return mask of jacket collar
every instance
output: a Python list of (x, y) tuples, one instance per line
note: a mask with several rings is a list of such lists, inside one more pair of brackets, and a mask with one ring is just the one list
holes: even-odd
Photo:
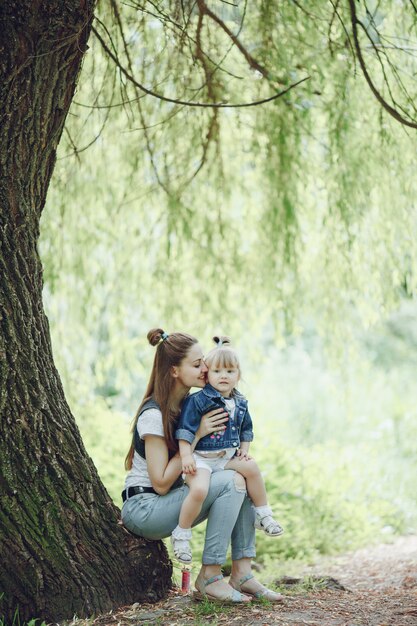
[(220, 398), (224, 399), (222, 395), (215, 389), (211, 386), (208, 382), (202, 390), (205, 395), (209, 398)]
[[(210, 383), (206, 383), (205, 387), (201, 391), (209, 398), (219, 398), (223, 401), (225, 401), (225, 398), (221, 395), (222, 394), (212, 387)], [(231, 398), (237, 400), (237, 399), (242, 397), (242, 395), (236, 388), (232, 393)]]

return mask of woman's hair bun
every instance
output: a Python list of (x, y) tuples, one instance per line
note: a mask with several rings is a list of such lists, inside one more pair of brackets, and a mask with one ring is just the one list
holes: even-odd
[(222, 345), (230, 345), (231, 343), (231, 339), (227, 336), (215, 336), (214, 335), (213, 340), (219, 348)]
[(161, 340), (161, 337), (164, 332), (164, 330), (160, 328), (154, 328), (149, 331), (147, 335), (147, 338), (149, 342), (152, 346), (156, 346)]

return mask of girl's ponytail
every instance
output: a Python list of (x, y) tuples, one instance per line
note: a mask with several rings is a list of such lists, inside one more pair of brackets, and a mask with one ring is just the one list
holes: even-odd
[(231, 345), (231, 340), (229, 336), (222, 336), (218, 335), (213, 337), (213, 340), (216, 345), (205, 357), (205, 362), (208, 368), (215, 367), (230, 367), (239, 369), (239, 373), (241, 371), (239, 358), (236, 352)]
[(226, 336), (215, 336), (212, 338), (216, 345), (216, 346), (220, 348), (222, 346), (229, 346), (231, 345), (231, 341), (230, 337)]

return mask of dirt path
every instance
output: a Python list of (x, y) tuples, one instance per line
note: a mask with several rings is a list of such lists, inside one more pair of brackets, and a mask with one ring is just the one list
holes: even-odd
[[(316, 565), (306, 568), (303, 574), (307, 583), (301, 589), (288, 584), (288, 595), (284, 605), (253, 604), (249, 607), (220, 607), (211, 603), (197, 604), (174, 590), (166, 600), (155, 605), (134, 605), (89, 621), (84, 625), (105, 626), (109, 625), (130, 626), (159, 624), (164, 626), (187, 625), (204, 626), (209, 624), (216, 625), (267, 626), (275, 624), (283, 626), (417, 626), (417, 535), (398, 539), (391, 545), (381, 545), (364, 549), (338, 557), (321, 559)], [(314, 578), (333, 577), (346, 589), (321, 588), (319, 584), (311, 584)], [(77, 626), (83, 626), (84, 622), (77, 620)]]

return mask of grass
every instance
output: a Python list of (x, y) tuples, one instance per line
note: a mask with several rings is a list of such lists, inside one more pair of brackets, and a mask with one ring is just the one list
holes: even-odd
[(28, 621), (21, 621), (20, 618), (18, 609), (16, 609), (12, 622), (7, 623), (4, 619), (4, 617), (0, 617), (0, 626), (47, 626), (46, 622), (42, 621), (38, 618), (33, 618)]
[(212, 616), (218, 614), (223, 614), (228, 613), (232, 610), (233, 606), (228, 604), (222, 604), (218, 602), (213, 602), (206, 598), (201, 601), (195, 604), (194, 613), (196, 618), (202, 618), (206, 616)]
[(287, 595), (287, 596), (303, 594), (312, 593), (319, 591), (327, 587), (327, 582), (325, 578), (321, 578), (312, 576), (307, 576), (300, 579), (299, 582), (289, 585), (288, 584), (276, 585), (275, 590), (280, 593)]

